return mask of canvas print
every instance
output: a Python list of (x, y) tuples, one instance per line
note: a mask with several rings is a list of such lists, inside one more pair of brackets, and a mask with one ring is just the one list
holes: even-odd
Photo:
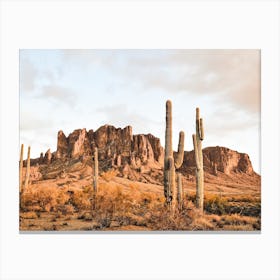
[(232, 231), (244, 231), (257, 232), (261, 230), (260, 116), (261, 50), (235, 50), (143, 49), (105, 49), (101, 50), (75, 49), (23, 49), (19, 51), (20, 115), (19, 166), (19, 228), (20, 232), (70, 231), (88, 232), (107, 231), (149, 232)]

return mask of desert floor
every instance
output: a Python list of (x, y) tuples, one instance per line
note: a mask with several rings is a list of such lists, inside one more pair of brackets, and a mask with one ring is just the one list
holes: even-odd
[(70, 174), (65, 178), (39, 180), (31, 183), (21, 196), (21, 208), (19, 218), (19, 225), (20, 231), (259, 231), (261, 227), (261, 201), (260, 182), (255, 182), (252, 177), (237, 174), (233, 177), (223, 174), (218, 177), (207, 174), (205, 180), (204, 212), (202, 213), (195, 208), (195, 183), (192, 178), (183, 180), (184, 198), (181, 210), (176, 209), (172, 215), (164, 204), (163, 185), (139, 182), (120, 177), (113, 171), (108, 171), (100, 176), (98, 193), (94, 198), (92, 188), (92, 176), (88, 174)]

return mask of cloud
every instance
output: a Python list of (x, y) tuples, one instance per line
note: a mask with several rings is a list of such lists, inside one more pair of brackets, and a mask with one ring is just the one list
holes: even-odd
[(81, 67), (83, 70), (94, 65), (98, 67), (103, 67), (109, 69), (109, 68), (114, 67), (118, 59), (117, 53), (120, 51), (116, 50), (109, 50), (87, 49), (63, 49), (59, 52), (61, 52), (63, 64), (68, 65), (68, 66), (75, 65), (75, 67)]
[(183, 93), (187, 95), (198, 96), (213, 96), (219, 101), (230, 103), (239, 109), (242, 109), (251, 113), (260, 113), (260, 62), (261, 58), (259, 50), (192, 50), (181, 50), (62, 50), (63, 57), (64, 61), (83, 69), (93, 66), (97, 67), (101, 71), (107, 71), (109, 77), (111, 74), (124, 84), (137, 87), (144, 92), (155, 89), (171, 94)]
[(53, 127), (53, 122), (51, 119), (41, 118), (40, 117), (40, 116), (32, 114), (32, 113), (24, 111), (23, 110), (20, 114), (20, 131), (38, 131), (47, 130), (52, 127)]
[(42, 89), (42, 92), (40, 96), (39, 97), (47, 98), (48, 99), (58, 103), (70, 106), (74, 106), (75, 104), (75, 94), (71, 89), (63, 87), (56, 85), (52, 85), (48, 86), (44, 86)]
[(150, 132), (152, 126), (154, 125), (158, 125), (158, 123), (142, 115), (129, 111), (127, 106), (124, 104), (116, 104), (118, 105), (114, 105), (103, 107), (96, 109), (96, 112), (101, 113), (105, 116), (105, 120), (106, 124), (110, 124), (114, 125), (118, 127), (124, 127), (128, 125), (133, 125), (133, 129), (135, 129), (137, 134), (138, 133), (146, 133)]
[(236, 109), (228, 106), (220, 106), (204, 120), (205, 126), (207, 129), (207, 133), (216, 137), (227, 137), (234, 134), (235, 135), (240, 133), (244, 133), (246, 131), (251, 129), (256, 130), (260, 129), (260, 119), (255, 117), (254, 115), (244, 113), (244, 111), (240, 110), (236, 110)]
[(241, 108), (252, 113), (259, 113), (260, 109), (260, 51), (256, 50), (168, 50), (164, 51), (158, 51), (158, 54), (150, 55), (144, 51), (135, 52), (134, 56), (127, 55), (126, 59), (126, 63), (111, 68), (115, 73), (131, 83), (137, 81), (139, 86), (145, 91), (153, 88), (157, 88), (173, 94), (183, 93), (195, 96), (205, 96), (210, 95), (224, 102), (229, 102), (237, 108)]
[(23, 59), (21, 60), (20, 61), (20, 84), (21, 90), (28, 91), (33, 91), (35, 87), (35, 82), (38, 75), (38, 73), (36, 69), (32, 63), (27, 59)]

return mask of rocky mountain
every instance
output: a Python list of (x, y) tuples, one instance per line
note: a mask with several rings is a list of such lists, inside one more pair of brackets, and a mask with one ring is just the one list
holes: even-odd
[[(46, 166), (59, 165), (64, 166), (68, 162), (86, 162), (91, 166), (94, 148), (98, 147), (100, 171), (105, 171), (112, 168), (119, 170), (121, 175), (134, 180), (143, 180), (143, 175), (148, 173), (152, 176), (147, 181), (156, 180), (161, 181), (164, 156), (164, 150), (160, 143), (160, 139), (150, 134), (143, 134), (133, 135), (131, 126), (128, 126), (123, 129), (108, 125), (103, 125), (97, 131), (82, 129), (77, 129), (67, 136), (61, 131), (58, 132), (57, 139), (57, 150), (52, 153), (49, 149), (45, 154), (41, 153), (40, 158), (30, 160), (32, 166)], [(208, 147), (203, 149), (204, 167), (205, 172), (217, 176), (220, 174), (245, 174), (249, 176), (260, 176), (254, 172), (249, 156), (247, 154), (234, 151), (224, 147), (215, 146), (217, 147)], [(186, 176), (194, 176), (195, 172), (195, 166), (194, 151), (185, 151), (183, 164), (179, 171)], [(153, 170), (158, 170), (157, 174), (159, 178), (153, 178), (152, 174)]]
[(78, 129), (72, 132), (67, 138), (62, 130), (58, 132), (57, 141), (57, 150), (51, 154), (49, 149), (43, 156), (42, 152), (39, 159), (34, 159), (31, 161), (31, 165), (40, 164), (49, 164), (57, 160), (64, 161), (68, 159), (78, 159), (82, 160), (86, 157), (93, 156), (94, 147), (98, 147), (99, 159), (102, 162), (106, 161), (108, 167), (119, 167), (128, 163), (133, 168), (139, 168), (144, 165), (155, 166), (159, 167), (163, 165), (163, 161), (164, 151), (160, 143), (160, 139), (150, 134), (144, 135), (145, 134), (132, 135), (132, 126), (128, 126), (123, 129), (108, 125), (104, 125), (95, 131), (92, 130), (86, 131), (86, 129)]
[[(253, 169), (249, 156), (245, 153), (241, 153), (232, 150), (228, 148), (216, 146), (217, 147), (208, 147), (203, 149), (203, 162), (205, 171), (214, 175), (218, 175), (218, 171), (228, 175), (235, 173), (243, 173), (249, 175), (256, 175)], [(194, 150), (189, 152), (185, 152), (183, 165), (181, 169), (186, 170), (191, 167), (195, 167)]]

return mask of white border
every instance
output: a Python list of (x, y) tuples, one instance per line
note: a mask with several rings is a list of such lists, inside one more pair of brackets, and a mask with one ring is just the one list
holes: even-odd
[[(20, 1), (1, 1), (1, 181), (0, 205), (1, 209), (1, 260), (0, 275), (1, 279), (245, 279), (279, 279), (279, 221), (279, 67), (279, 1), (273, 1), (165, 1), (119, 2), (111, 1)], [(262, 52), (262, 233), (258, 235), (245, 234), (161, 235), (122, 234), (110, 235), (20, 235), (18, 231), (17, 182), (18, 140), (18, 52), (19, 48), (213, 48), (260, 48)]]

